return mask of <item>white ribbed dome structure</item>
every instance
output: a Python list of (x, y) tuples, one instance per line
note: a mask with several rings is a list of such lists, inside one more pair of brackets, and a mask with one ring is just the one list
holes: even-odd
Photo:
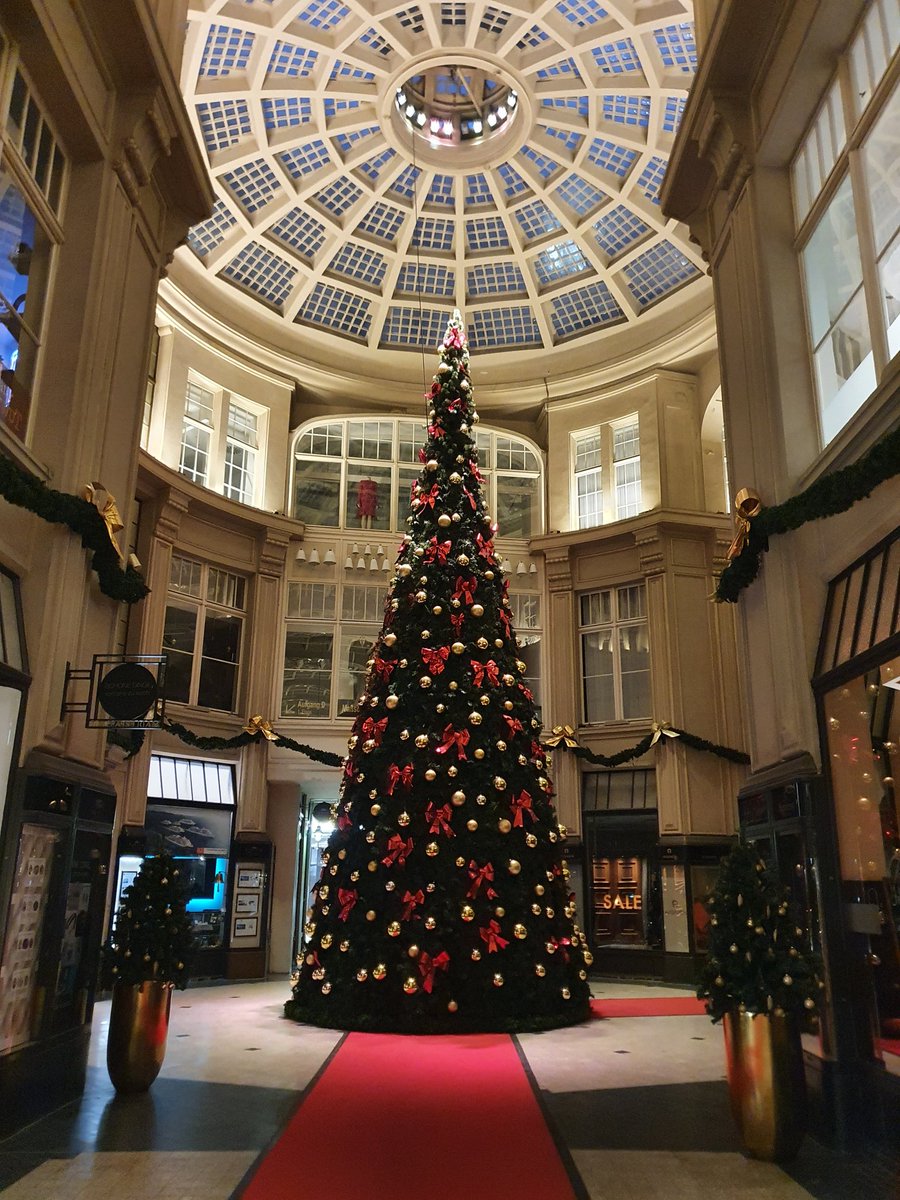
[[(697, 61), (690, 4), (681, 0), (561, 0), (516, 5), (430, 1), (366, 6), (342, 0), (196, 0), (191, 13), (183, 76), (183, 91), (206, 153), (217, 196), (214, 215), (191, 231), (188, 275), (240, 295), (281, 325), (277, 341), (374, 349), (416, 351), (435, 347), (454, 306), (464, 311), (473, 353), (547, 354), (637, 323), (653, 326), (652, 313), (679, 305), (704, 275), (704, 265), (685, 228), (661, 217), (658, 192)], [(483, 122), (482, 136), (426, 138), (398, 99), (411, 80), (410, 96), (429, 96), (428, 122), (457, 81)], [(501, 117), (491, 107), (493, 91), (506, 103)]]

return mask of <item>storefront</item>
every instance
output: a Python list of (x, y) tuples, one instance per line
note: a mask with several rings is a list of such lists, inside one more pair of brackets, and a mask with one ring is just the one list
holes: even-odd
[(900, 750), (900, 532), (893, 533), (831, 581), (813, 685), (817, 703), (829, 804), (823, 814), (823, 831), (831, 842), (833, 871), (822, 871), (831, 888), (823, 891), (826, 960), (832, 1001), (826, 1028), (826, 1051), (856, 1061), (861, 1078), (876, 1085), (870, 1093), (882, 1106), (867, 1118), (889, 1130), (900, 1128), (900, 817), (895, 780)]

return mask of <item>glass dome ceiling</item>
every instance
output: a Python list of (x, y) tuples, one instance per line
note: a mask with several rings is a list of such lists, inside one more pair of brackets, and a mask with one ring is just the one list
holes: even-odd
[[(636, 322), (703, 278), (704, 265), (685, 228), (661, 216), (658, 193), (697, 61), (689, 0), (562, 0), (504, 5), (427, 0), (379, 7), (377, 17), (337, 0), (204, 0), (191, 15), (184, 64), (183, 91), (208, 162), (217, 197), (212, 216), (191, 230), (187, 244), (200, 270), (257, 303), (286, 329), (298, 326), (370, 347), (412, 352), (437, 345), (453, 307), (463, 310), (473, 351), (547, 351)], [(430, 138), (415, 130), (419, 108), (428, 107), (426, 133), (447, 83), (474, 80), (461, 113), (471, 122), (478, 107), (485, 127), (460, 138), (438, 128)], [(405, 88), (415, 112), (398, 102)], [(494, 88), (505, 111), (491, 105)]]

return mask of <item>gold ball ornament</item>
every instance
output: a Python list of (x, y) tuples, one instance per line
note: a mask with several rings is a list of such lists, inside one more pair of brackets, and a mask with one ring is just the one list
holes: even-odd
[(449, 475), (449, 482), (452, 484), (457, 485), (462, 482), (462, 476), (458, 472), (454, 471)]
[(361, 982), (365, 982), (368, 978), (368, 972), (366, 968), (360, 968), (357, 972), (356, 977), (357, 981)]
[(489, 643), (485, 637), (479, 637), (476, 643), (479, 649), (486, 649)]
[(527, 929), (522, 923), (517, 923), (513, 930), (515, 938), (523, 941), (527, 936)]
[(332, 989), (332, 984), (329, 982), (324, 982), (321, 989), (322, 993), (326, 995), (330, 993)]
[(465, 792), (461, 790), (456, 790), (451, 797), (451, 802), (453, 805), (458, 807), (464, 805), (466, 800), (466, 796)]
[(389, 923), (387, 930), (390, 937), (397, 937), (400, 933), (400, 925), (396, 920)]
[(502, 752), (507, 749), (507, 744), (505, 740), (500, 739), (495, 743), (497, 749)]
[(479, 698), (479, 703), (483, 706), (488, 706), (490, 703), (490, 696), (486, 694), (482, 694)]
[(427, 781), (432, 782), (436, 779), (436, 772), (434, 768), (429, 768), (425, 770), (424, 776)]
[(484, 609), (482, 605), (476, 603), (471, 606), (470, 611), (473, 617), (480, 618), (484, 613)]
[(456, 1001), (451, 999), (447, 1005), (447, 1011), (451, 1013), (456, 1013), (458, 1010), (458, 1004)]
[(367, 870), (371, 873), (375, 873), (378, 869), (378, 864), (375, 860), (370, 860), (367, 864)]
[(459, 566), (467, 566), (470, 561), (469, 557), (465, 553), (458, 555), (456, 560)]
[[(411, 573), (412, 569), (411, 565), (407, 563), (398, 564), (397, 571), (398, 576), (403, 577), (408, 577)], [(389, 645), (393, 645), (396, 640), (396, 635), (391, 633), (385, 635), (384, 641)]]
[(481, 793), (476, 796), (476, 803), (480, 806), (484, 806), (487, 802), (487, 797)]
[(389, 694), (385, 699), (385, 704), (388, 709), (395, 709), (399, 702), (399, 697), (394, 694)]
[(535, 974), (539, 977), (543, 978), (546, 974), (546, 969), (542, 963), (536, 963), (535, 966)]
[(411, 976), (404, 979), (403, 989), (406, 994), (409, 995), (415, 994), (418, 990), (418, 982)]
[(476, 962), (481, 960), (482, 955), (480, 949), (474, 948), (471, 952), (470, 956), (471, 960)]
[(438, 467), (437, 459), (430, 459), (425, 463), (426, 471), (431, 472), (436, 471)]
[(562, 998), (566, 1000), (570, 999), (571, 995), (570, 989), (567, 987), (562, 987), (561, 992)]
[(375, 920), (377, 913), (373, 910), (368, 910), (366, 914), (366, 919), (371, 922)]
[(451, 523), (451, 517), (446, 514), (441, 514), (438, 518), (437, 524), (442, 528), (447, 528)]
[(498, 829), (503, 834), (508, 834), (512, 827), (511, 822), (505, 818), (501, 818), (498, 823)]
[(339, 948), (341, 952), (347, 952), (350, 947), (350, 943), (348, 939), (345, 939), (340, 942)]
[(458, 770), (456, 766), (449, 766), (447, 772), (448, 776), (451, 778), (455, 778), (458, 774)]
[(402, 811), (398, 816), (398, 823), (401, 827), (405, 827), (409, 825), (410, 821), (410, 815), (406, 811)]
[(508, 870), (510, 874), (515, 875), (519, 874), (521, 870), (521, 864), (516, 859), (510, 859), (508, 863)]
[(424, 924), (427, 930), (433, 930), (436, 926), (436, 919), (432, 916), (428, 916), (425, 920)]
[(465, 858), (462, 856), (458, 856), (456, 860), (455, 859), (455, 864), (457, 868), (461, 868), (465, 866)]
[(465, 649), (464, 643), (457, 641), (451, 644), (451, 649), (454, 654), (459, 655), (463, 653)]
[(534, 915), (538, 916), (541, 914), (542, 910), (541, 906), (536, 902), (531, 905), (531, 910)]
[(425, 851), (427, 856), (432, 857), (437, 856), (439, 852), (439, 845), (435, 842), (429, 842), (426, 846)]
[(493, 782), (493, 784), (496, 790), (501, 791), (505, 790), (506, 786), (506, 779), (500, 776), (495, 776)]
[(410, 733), (408, 729), (405, 729), (400, 732), (400, 739), (404, 741), (408, 740), (410, 736)]
[(422, 749), (427, 748), (429, 741), (427, 734), (418, 734), (415, 739), (415, 744), (417, 748)]
[(536, 836), (532, 833), (528, 833), (526, 836), (526, 845), (530, 848), (536, 848), (538, 840)]
[(590, 967), (593, 963), (594, 959), (593, 955), (589, 950), (585, 950), (583, 954), (583, 960), (586, 966)]
[(420, 636), (421, 640), (425, 641), (429, 640), (431, 635), (429, 629), (423, 629)]
[(370, 814), (377, 817), (381, 811), (381, 805), (375, 802), (370, 808)]
[(386, 977), (387, 971), (385, 964), (379, 962), (373, 970), (372, 974), (375, 979), (380, 981)]
[(485, 756), (485, 752), (482, 747), (477, 747), (474, 751), (474, 756), (476, 760), (482, 760)]
[(494, 911), (496, 917), (501, 918), (505, 917), (506, 911), (503, 906), (497, 906)]
[(424, 676), (420, 677), (419, 684), (422, 689), (427, 689), (431, 687), (432, 681), (431, 676)]
[(442, 606), (438, 604), (438, 605), (433, 606), (432, 611), (433, 615), (439, 616), (443, 610)]
[(385, 890), (389, 892), (393, 892), (396, 887), (396, 883), (392, 880), (388, 880), (385, 884)]
[(420, 950), (419, 946), (415, 944), (411, 944), (408, 948), (407, 953), (410, 958), (415, 958), (419, 956)]
[(494, 579), (495, 576), (492, 570), (489, 569), (485, 571), (485, 578), (490, 581)]
[(481, 714), (477, 712), (471, 712), (468, 717), (469, 723), (476, 726), (481, 724), (483, 719)]
[(504, 984), (504, 978), (499, 972), (494, 974), (492, 982), (494, 987), (501, 988)]
[(473, 908), (468, 905), (464, 905), (461, 910), (460, 915), (462, 920), (466, 922), (471, 922), (474, 918), (475, 914)]
[(466, 827), (469, 832), (475, 832), (478, 827), (478, 822), (474, 818), (467, 820)]

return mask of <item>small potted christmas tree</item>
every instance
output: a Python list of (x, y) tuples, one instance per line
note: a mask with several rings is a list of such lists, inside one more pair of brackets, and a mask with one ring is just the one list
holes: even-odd
[(814, 1016), (820, 984), (816, 971), (818, 960), (806, 950), (803, 932), (791, 915), (788, 895), (777, 887), (755, 850), (740, 843), (722, 860), (716, 884), (706, 903), (710, 916), (708, 949), (697, 992), (714, 1022), (724, 1022), (727, 1070), (732, 1111), (747, 1155), (771, 1161), (785, 1161), (795, 1156), (805, 1131), (805, 1087), (800, 1034), (801, 1022)]
[(124, 891), (111, 938), (103, 950), (103, 985), (112, 987), (112, 1004), (107, 1050), (108, 1072), (117, 1092), (146, 1092), (158, 1074), (165, 1056), (172, 988), (187, 986), (188, 966), (194, 946), (192, 927), (186, 915), (186, 902), (178, 868), (172, 857), (165, 853), (146, 858), (132, 883)]

